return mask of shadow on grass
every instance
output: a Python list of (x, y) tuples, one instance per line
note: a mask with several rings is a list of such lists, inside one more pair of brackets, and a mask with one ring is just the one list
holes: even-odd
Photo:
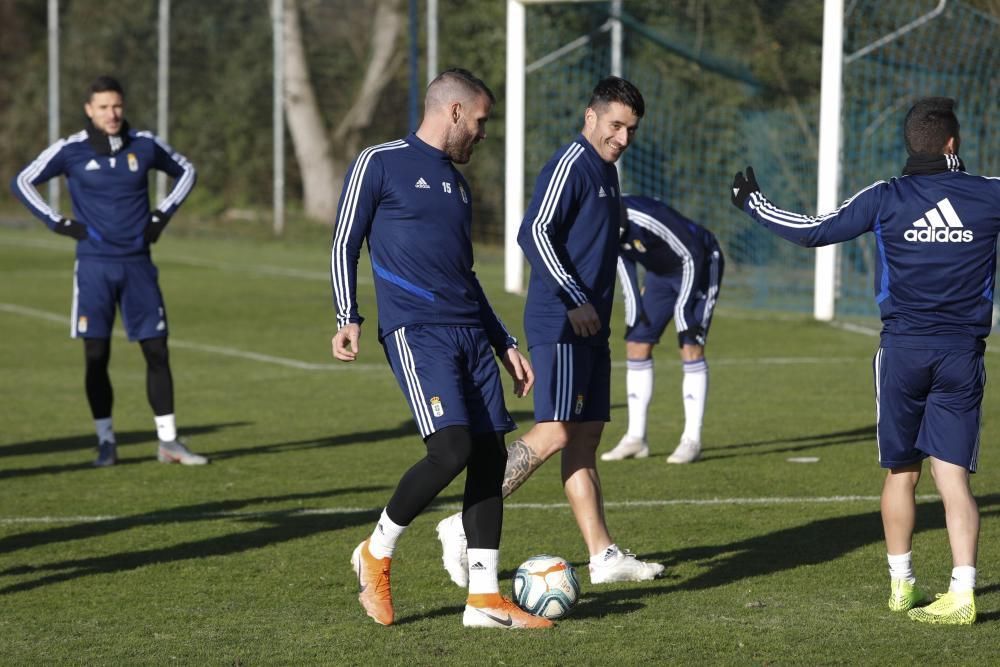
[[(418, 444), (420, 440), (415, 424), (409, 418), (395, 427), (328, 437), (307, 439), (221, 450), (211, 454), (212, 461), (217, 462), (232, 458), (264, 454), (279, 454), (287, 452), (373, 442), (412, 436)], [(0, 457), (64, 452), (90, 449), (96, 453), (95, 435), (85, 435), (15, 444), (0, 447)], [(142, 463), (155, 459), (157, 438), (154, 431), (124, 431), (116, 434), (119, 455), (118, 466)], [(9, 478), (88, 470), (93, 468), (91, 460), (72, 463), (50, 465), (27, 468), (11, 468), (0, 470), (0, 480)], [(180, 429), (182, 436), (197, 436), (213, 433), (225, 428), (245, 426), (253, 422), (232, 422), (214, 425), (186, 426)], [(148, 454), (140, 457), (127, 456), (127, 448), (138, 444), (149, 447)], [(196, 443), (192, 448), (198, 450)]]
[[(726, 544), (681, 549), (674, 551), (644, 554), (642, 558), (663, 563), (667, 568), (665, 578), (642, 586), (616, 590), (587, 589), (585, 602), (573, 614), (573, 618), (597, 618), (612, 614), (629, 613), (645, 605), (638, 601), (647, 596), (666, 594), (677, 591), (693, 591), (725, 586), (739, 581), (835, 560), (859, 548), (884, 541), (880, 512), (866, 513), (825, 519)], [(916, 532), (945, 529), (945, 519), (941, 502), (920, 503), (918, 508)], [(982, 516), (1000, 515), (1000, 494), (990, 494), (977, 499)], [(694, 563), (706, 569), (704, 573), (682, 580), (671, 574), (671, 569), (682, 563)], [(979, 615), (980, 621), (1000, 619), (1000, 613), (990, 611)], [(992, 588), (983, 588), (979, 594), (990, 592)], [(586, 568), (586, 564), (577, 566), (581, 572)]]
[[(0, 457), (21, 456), (67, 452), (82, 450), (91, 450), (96, 458), (96, 436), (92, 434), (12, 444), (0, 447)], [(157, 437), (154, 430), (120, 431), (116, 435), (119, 457), (118, 465), (129, 465), (155, 460)], [(92, 460), (87, 461), (22, 468), (9, 468), (0, 470), (0, 480), (19, 477), (54, 474), (93, 469)], [(227, 428), (239, 427), (252, 424), (252, 422), (229, 422), (225, 423), (187, 426), (180, 429), (182, 436), (198, 436), (215, 433)], [(123, 457), (123, 448), (128, 448), (134, 445), (141, 445), (148, 448), (142, 457)]]
[[(876, 424), (854, 429), (821, 434), (748, 442), (729, 445), (707, 447), (703, 450), (702, 461), (707, 461), (753, 455), (788, 453), (800, 452), (835, 445), (864, 443), (874, 445), (876, 438)], [(784, 447), (771, 448), (770, 445), (789, 445)], [(735, 451), (737, 450), (755, 450), (753, 451)]]
[(237, 554), (319, 534), (374, 523), (380, 515), (381, 509), (346, 510), (335, 514), (303, 513), (297, 509), (240, 513), (235, 517), (230, 514), (250, 505), (261, 503), (329, 497), (342, 494), (380, 490), (385, 487), (355, 487), (321, 492), (198, 504), (163, 512), (155, 512), (106, 521), (75, 525), (5, 538), (0, 544), (0, 551), (7, 552), (47, 544), (101, 536), (149, 523), (190, 523), (227, 519), (231, 521), (261, 523), (267, 525), (252, 530), (181, 543), (170, 546), (88, 558), (69, 559), (37, 566), (28, 565), (11, 567), (0, 572), (0, 576), (29, 576), (39, 574), (44, 576), (0, 588), (0, 595), (17, 593), (93, 575), (123, 572), (151, 565)]
[(409, 418), (395, 427), (376, 430), (342, 434), (328, 437), (298, 440), (262, 445), (258, 445), (235, 449), (229, 449), (213, 454), (213, 461), (221, 461), (229, 458), (265, 454), (278, 454), (287, 452), (375, 442), (412, 436), (417, 444), (421, 442), (415, 423)]
[[(0, 457), (33, 455), (83, 450), (96, 450), (96, 436), (93, 432), (82, 435), (32, 441), (0, 446)], [(157, 442), (155, 429), (116, 432), (116, 439), (119, 448), (137, 444), (148, 444)], [(201, 435), (216, 432), (226, 428), (245, 426), (253, 422), (230, 422), (217, 424), (209, 424), (198, 426), (181, 427), (182, 435)]]

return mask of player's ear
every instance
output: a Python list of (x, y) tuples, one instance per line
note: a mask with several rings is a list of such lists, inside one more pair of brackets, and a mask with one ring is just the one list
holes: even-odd
[(585, 112), (585, 126), (588, 130), (592, 130), (596, 126), (597, 122), (597, 113), (592, 107), (588, 107)]
[(462, 114), (462, 106), (460, 102), (455, 102), (450, 105), (450, 110), (452, 122), (457, 124)]

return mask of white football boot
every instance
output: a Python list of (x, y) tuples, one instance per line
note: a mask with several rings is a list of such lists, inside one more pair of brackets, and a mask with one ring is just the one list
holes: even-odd
[(701, 457), (701, 442), (691, 439), (682, 437), (677, 447), (670, 455), (667, 459), (667, 462), (673, 464), (684, 464), (696, 461)]
[(610, 547), (605, 551), (603, 563), (595, 565), (592, 561), (589, 565), (589, 569), (591, 584), (598, 584), (618, 582), (635, 582), (652, 580), (661, 574), (665, 569), (663, 564), (639, 561), (635, 555), (626, 550)]
[(460, 587), (467, 588), (469, 583), (468, 570), (467, 541), (463, 526), (461, 513), (455, 513), (440, 521), (437, 525), (437, 533), (442, 545), (442, 560), (445, 568), (453, 582)]
[(186, 447), (186, 442), (179, 438), (175, 440), (171, 441), (166, 441), (160, 440), (158, 448), (158, 461), (162, 463), (179, 463), (183, 465), (204, 465), (209, 463), (209, 458), (192, 452)]
[(647, 458), (649, 455), (649, 450), (647, 442), (643, 439), (633, 437), (626, 434), (613, 449), (606, 452), (601, 455), (601, 460), (606, 461), (610, 461), (621, 460), (631, 458)]

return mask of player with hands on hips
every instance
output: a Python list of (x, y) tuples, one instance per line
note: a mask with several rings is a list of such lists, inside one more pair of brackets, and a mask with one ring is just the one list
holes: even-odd
[[(110, 340), (116, 309), (120, 308), (129, 341), (138, 341), (146, 362), (146, 395), (153, 412), (159, 442), (157, 456), (160, 462), (199, 465), (209, 462), (205, 457), (191, 452), (177, 433), (174, 409), (174, 391), (167, 344), (167, 319), (156, 268), (151, 260), (150, 245), (157, 241), (171, 215), (183, 202), (195, 184), (196, 173), (192, 163), (150, 132), (131, 130), (124, 116), (124, 92), (120, 83), (109, 76), (98, 77), (89, 88), (84, 107), (88, 119), (87, 128), (48, 147), (12, 180), (12, 190), (31, 212), (56, 233), (77, 240), (71, 337), (83, 339), (85, 355), (85, 388), (98, 439), (97, 467), (111, 466), (119, 461), (112, 419), (113, 392), (109, 374)], [(38, 193), (37, 185), (65, 175), (72, 196), (73, 218), (68, 218), (53, 210)], [(172, 188), (155, 210), (149, 211), (148, 179), (151, 170), (163, 171), (175, 179)]]

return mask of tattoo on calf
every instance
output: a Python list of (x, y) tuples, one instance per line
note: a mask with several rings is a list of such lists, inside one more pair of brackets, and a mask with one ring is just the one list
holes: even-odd
[(524, 483), (527, 479), (544, 461), (531, 450), (522, 439), (517, 439), (508, 446), (508, 456), (502, 488), (502, 497), (506, 498)]

